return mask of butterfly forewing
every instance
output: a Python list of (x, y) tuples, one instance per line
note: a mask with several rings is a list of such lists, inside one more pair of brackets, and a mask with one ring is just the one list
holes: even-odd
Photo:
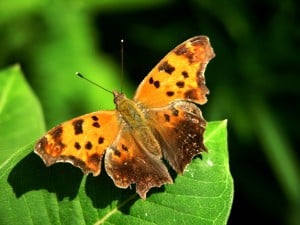
[(48, 166), (57, 162), (69, 162), (82, 169), (85, 174), (90, 172), (97, 176), (100, 172), (102, 158), (106, 149), (115, 139), (119, 131), (119, 124), (115, 111), (100, 111), (81, 116), (61, 124), (52, 129), (38, 141), (35, 147), (35, 151), (44, 161)]
[(165, 106), (172, 101), (181, 99), (185, 99), (199, 104), (203, 104), (207, 101), (206, 96), (209, 91), (205, 84), (204, 72), (207, 64), (215, 55), (207, 36), (197, 36), (186, 41), (178, 46), (166, 55), (153, 69), (144, 79), (139, 86), (135, 95), (134, 100), (143, 104), (149, 107), (158, 107)]

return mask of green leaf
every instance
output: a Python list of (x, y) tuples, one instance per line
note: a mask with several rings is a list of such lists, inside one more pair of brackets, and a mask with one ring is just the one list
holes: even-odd
[[(65, 163), (59, 163), (47, 168), (39, 157), (33, 153), (33, 142), (22, 148), (16, 149), (12, 146), (5, 155), (5, 161), (0, 166), (0, 205), (0, 224), (102, 224), (216, 224), (226, 224), (230, 211), (233, 195), (233, 183), (229, 168), (227, 145), (227, 134), (226, 130), (227, 120), (218, 122), (210, 122), (205, 133), (205, 143), (209, 150), (200, 157), (196, 157), (186, 170), (183, 176), (172, 174), (175, 179), (174, 184), (158, 188), (151, 189), (146, 200), (140, 200), (133, 189), (120, 189), (114, 186), (113, 181), (103, 172), (99, 177), (84, 176), (79, 169)], [(36, 107), (21, 108), (24, 115), (34, 114)], [(35, 131), (31, 132), (32, 126), (25, 126), (26, 131), (35, 137)], [(15, 90), (23, 84), (24, 80), (13, 85)], [(17, 140), (23, 136), (16, 136), (12, 131), (11, 135)], [(42, 124), (42, 117), (35, 122)], [(7, 100), (12, 99), (7, 95)], [(4, 126), (10, 126), (6, 122)], [(5, 130), (7, 127), (0, 126)]]
[(0, 148), (1, 152), (0, 157), (0, 165), (17, 149), (34, 140), (42, 134), (45, 128), (44, 127), (42, 112), (37, 99), (26, 82), (18, 65), (17, 65), (5, 70), (0, 71), (0, 143)]

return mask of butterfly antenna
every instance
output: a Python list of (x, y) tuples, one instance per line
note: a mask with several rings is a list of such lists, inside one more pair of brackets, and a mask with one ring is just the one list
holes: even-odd
[(121, 88), (121, 93), (123, 93), (122, 89), (123, 85), (124, 75), (124, 40), (122, 39), (120, 40), (121, 50), (121, 75), (120, 82), (121, 86), (120, 90)]
[(113, 94), (113, 92), (107, 89), (91, 80), (82, 75), (81, 73), (77, 72), (76, 71), (76, 75), (92, 84), (104, 90), (105, 91), (109, 92), (109, 93)]

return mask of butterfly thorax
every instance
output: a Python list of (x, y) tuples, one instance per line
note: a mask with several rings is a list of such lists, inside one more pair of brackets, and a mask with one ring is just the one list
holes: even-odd
[(114, 102), (116, 106), (116, 110), (121, 114), (123, 120), (124, 120), (134, 128), (137, 128), (137, 126), (143, 126), (143, 121), (145, 121), (145, 120), (142, 114), (141, 109), (139, 109), (135, 101), (129, 99), (122, 93), (120, 93), (116, 91), (113, 92), (114, 96)]
[(145, 149), (155, 155), (161, 155), (161, 150), (160, 146), (144, 116), (144, 111), (136, 102), (132, 100), (127, 98), (124, 94), (114, 91), (114, 102), (116, 105), (116, 109), (122, 121), (125, 122), (127, 128), (131, 130), (131, 133), (136, 141)]

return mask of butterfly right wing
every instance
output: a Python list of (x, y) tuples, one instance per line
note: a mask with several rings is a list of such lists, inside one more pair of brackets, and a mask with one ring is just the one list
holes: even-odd
[(178, 174), (182, 174), (186, 166), (190, 163), (194, 156), (198, 155), (202, 152), (207, 150), (203, 142), (203, 136), (206, 126), (206, 122), (202, 116), (201, 110), (193, 103), (185, 101), (175, 101), (164, 107), (147, 110), (147, 116), (149, 120), (149, 124), (153, 129), (161, 145), (164, 157)]
[(115, 111), (98, 111), (75, 118), (53, 128), (36, 143), (34, 152), (41, 157), (47, 166), (51, 165), (58, 162), (68, 162), (80, 168), (85, 173), (93, 173), (94, 176), (99, 175), (101, 171), (101, 162), (106, 149), (109, 146), (113, 143), (118, 134), (120, 129), (120, 125)]

